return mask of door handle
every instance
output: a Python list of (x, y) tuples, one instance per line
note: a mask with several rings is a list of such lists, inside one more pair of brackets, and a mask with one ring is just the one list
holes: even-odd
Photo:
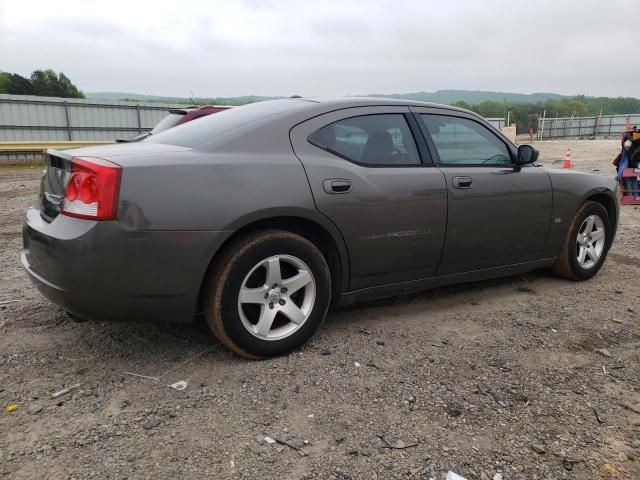
[(454, 176), (453, 179), (453, 187), (456, 188), (463, 189), (467, 189), (472, 188), (473, 182), (472, 178), (467, 176)]
[(352, 186), (350, 181), (346, 179), (327, 179), (323, 181), (323, 188), (326, 193), (333, 194), (341, 194), (350, 193)]

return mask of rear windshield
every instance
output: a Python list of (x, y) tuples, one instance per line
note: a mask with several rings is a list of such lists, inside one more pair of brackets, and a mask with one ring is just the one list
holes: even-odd
[(147, 138), (143, 142), (166, 144), (192, 148), (210, 140), (217, 136), (250, 124), (279, 114), (283, 112), (304, 106), (306, 102), (298, 100), (273, 100), (271, 101), (259, 102), (239, 107), (234, 107), (200, 119), (196, 122), (188, 122)]
[(166, 130), (176, 125), (181, 118), (182, 118), (184, 114), (171, 113), (162, 119), (150, 132), (154, 135), (161, 132)]

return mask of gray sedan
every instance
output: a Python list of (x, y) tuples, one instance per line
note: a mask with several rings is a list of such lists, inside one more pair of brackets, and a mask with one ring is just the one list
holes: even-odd
[(83, 319), (142, 319), (188, 322), (201, 313), (217, 338), (235, 352), (254, 359), (284, 354), (305, 342), (318, 329), (331, 304), (340, 305), (460, 282), (475, 281), (548, 267), (565, 278), (584, 281), (599, 272), (614, 238), (619, 214), (615, 180), (568, 170), (548, 170), (536, 164), (538, 152), (528, 144), (517, 147), (477, 115), (465, 110), (418, 102), (365, 98), (326, 100), (291, 98), (238, 107), (165, 131), (138, 143), (47, 152), (39, 202), (27, 211), (21, 262), (42, 294), (72, 314)]

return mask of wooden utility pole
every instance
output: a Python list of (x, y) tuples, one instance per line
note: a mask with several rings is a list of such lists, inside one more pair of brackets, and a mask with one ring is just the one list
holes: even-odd
[(542, 117), (540, 120), (540, 124), (541, 124), (538, 132), (539, 134), (539, 139), (537, 140), (543, 140), (544, 131), (546, 116), (546, 110), (544, 110), (543, 113)]
[(599, 115), (596, 120), (594, 128), (594, 137), (597, 137), (599, 133), (601, 122), (602, 115), (603, 111), (601, 107)]

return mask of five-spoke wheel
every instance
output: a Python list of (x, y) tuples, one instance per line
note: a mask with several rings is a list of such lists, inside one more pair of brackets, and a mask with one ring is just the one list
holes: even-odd
[(577, 211), (569, 226), (566, 239), (563, 243), (559, 256), (552, 268), (554, 272), (563, 277), (575, 280), (585, 280), (594, 276), (600, 269), (606, 257), (611, 241), (612, 231), (609, 216), (602, 204), (592, 201), (587, 201)]
[(258, 262), (244, 279), (238, 297), (238, 313), (245, 328), (252, 334), (261, 339), (268, 340), (276, 340), (287, 337), (303, 326), (310, 315), (314, 305), (316, 296), (316, 290), (314, 278), (309, 267), (300, 259), (290, 255), (275, 255)]
[(253, 233), (238, 239), (227, 247), (209, 272), (205, 285), (205, 313), (207, 321), (217, 338), (235, 352), (251, 358), (263, 358), (283, 354), (303, 344), (315, 331), (324, 319), (330, 302), (331, 278), (328, 266), (322, 253), (313, 243), (301, 236), (286, 231), (268, 230)]
[(577, 255), (577, 259), (578, 263), (582, 268), (587, 269), (592, 268), (598, 261), (602, 255), (605, 247), (606, 235), (606, 231), (604, 223), (601, 217), (595, 214), (587, 217), (583, 222), (579, 229), (576, 237)]

